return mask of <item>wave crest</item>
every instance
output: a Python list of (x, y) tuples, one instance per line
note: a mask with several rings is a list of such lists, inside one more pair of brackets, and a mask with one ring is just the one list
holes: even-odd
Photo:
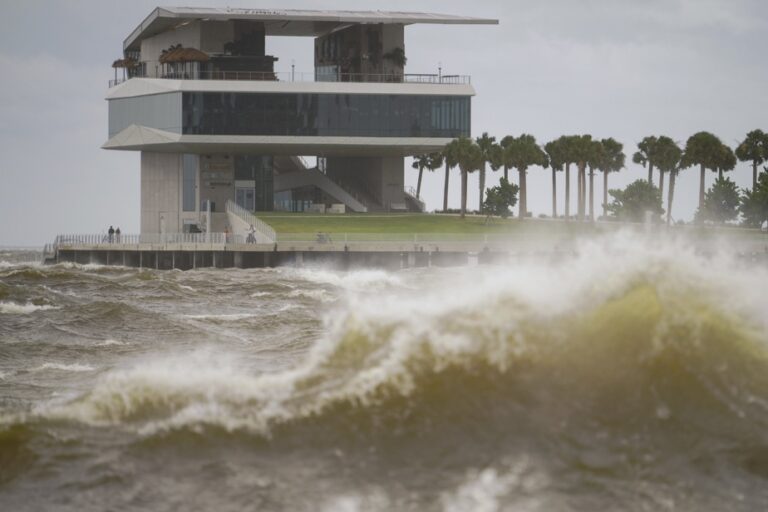
[(768, 281), (760, 269), (729, 270), (728, 279), (713, 278), (713, 263), (676, 247), (660, 250), (620, 245), (587, 249), (565, 267), (534, 264), (466, 272), (447, 285), (417, 292), (392, 291), (338, 304), (327, 316), (325, 333), (299, 368), (268, 374), (255, 374), (229, 356), (206, 351), (142, 363), (135, 367), (106, 374), (89, 393), (72, 402), (39, 410), (39, 415), (93, 423), (123, 425), (145, 433), (206, 425), (270, 435), (281, 429), (326, 423), (340, 429), (408, 429), (413, 422), (454, 422), (481, 423), (487, 432), (509, 431), (509, 421), (582, 433), (601, 425), (625, 431), (675, 421), (697, 430), (703, 425), (726, 424), (734, 418), (748, 420), (729, 435), (747, 435), (768, 424), (768, 360), (762, 304), (746, 300)]

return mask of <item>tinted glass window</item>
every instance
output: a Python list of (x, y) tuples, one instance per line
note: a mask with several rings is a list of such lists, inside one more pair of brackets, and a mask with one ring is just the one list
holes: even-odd
[(396, 137), (439, 137), (452, 138), (470, 134), (470, 97), (463, 96), (323, 94), (245, 93), (212, 93), (192, 92), (183, 94), (183, 134), (236, 135)]

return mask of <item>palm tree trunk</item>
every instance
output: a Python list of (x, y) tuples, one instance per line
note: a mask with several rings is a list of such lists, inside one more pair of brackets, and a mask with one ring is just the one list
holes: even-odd
[(579, 187), (578, 216), (579, 220), (584, 220), (586, 208), (585, 207), (585, 188), (586, 183), (585, 178), (586, 173), (585, 168), (585, 163), (581, 162), (578, 165), (579, 173), (578, 171)]
[(448, 210), (448, 197), (449, 185), (450, 167), (446, 162), (445, 169), (444, 192), (443, 210), (444, 212)]
[(570, 217), (570, 163), (566, 163), (565, 170), (565, 218), (567, 221)]
[(519, 209), (519, 217), (521, 220), (526, 218), (527, 213), (527, 204), (526, 175), (526, 171), (523, 169), (519, 169), (520, 194)]
[(461, 187), (461, 218), (465, 217), (467, 201), (467, 189), (468, 173), (462, 169), (460, 169), (462, 182)]
[(649, 159), (648, 166), (648, 183), (652, 185), (653, 185), (653, 166)]
[(581, 189), (582, 185), (581, 180), (581, 165), (579, 162), (577, 165), (577, 205), (576, 218), (580, 220), (581, 210)]
[(557, 219), (557, 197), (556, 174), (556, 170), (553, 166), (552, 171), (552, 217)]
[(508, 168), (505, 164), (504, 169), (504, 177), (508, 182)]
[(423, 168), (420, 168), (419, 171), (417, 186), (416, 193), (416, 198), (419, 199), (420, 195), (420, 191), (422, 182)]
[(753, 187), (752, 189), (753, 193), (756, 187), (757, 177), (757, 161), (753, 161)]
[(671, 225), (671, 214), (674, 195), (675, 182), (676, 176), (676, 171), (671, 172), (670, 180), (668, 196), (667, 215), (667, 226)]
[(603, 217), (607, 217), (607, 212), (608, 190), (608, 172), (604, 170), (604, 179), (603, 202)]
[(586, 216), (587, 210), (587, 178), (586, 163), (582, 172), (582, 220), (584, 220)]
[(721, 180), (722, 180), (723, 176), (723, 171), (720, 167), (718, 170), (718, 179)]
[(480, 211), (482, 210), (483, 200), (485, 185), (485, 175), (486, 171), (485, 166), (485, 162), (480, 170), (479, 185), (479, 201), (478, 210)]
[(660, 195), (663, 199), (664, 191), (664, 171), (660, 170), (659, 171), (660, 176), (659, 181), (659, 185)]
[(705, 195), (705, 169), (704, 164), (700, 164), (700, 176), (699, 199), (699, 203), (698, 208), (702, 209)]
[(590, 168), (589, 179), (589, 211), (590, 221), (594, 222), (595, 218), (594, 217), (594, 171)]

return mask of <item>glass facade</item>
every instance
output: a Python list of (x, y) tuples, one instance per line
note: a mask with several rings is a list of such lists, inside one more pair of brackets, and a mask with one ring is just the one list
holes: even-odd
[(177, 92), (113, 99), (108, 101), (109, 115), (109, 123), (108, 132), (111, 137), (133, 124), (155, 128), (176, 133), (181, 133), (182, 102), (182, 93)]
[(240, 93), (184, 92), (182, 102), (182, 133), (200, 135), (324, 136), (373, 137), (423, 137), (452, 138), (470, 135), (470, 96), (337, 94), (288, 93)]
[(272, 211), (274, 208), (273, 157), (253, 155), (236, 155), (234, 163), (234, 173), (236, 182), (253, 182), (254, 188), (239, 187), (236, 191), (236, 202), (246, 209), (257, 211)]

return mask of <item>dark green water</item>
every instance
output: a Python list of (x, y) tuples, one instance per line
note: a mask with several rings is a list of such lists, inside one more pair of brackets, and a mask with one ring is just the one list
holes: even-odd
[(339, 272), (321, 269), (154, 271), (95, 266), (38, 266), (36, 253), (0, 251), (0, 510), (447, 510), (510, 511), (631, 510), (767, 510), (768, 498), (768, 272), (725, 259), (701, 259), (680, 246), (656, 246), (621, 238), (582, 248), (578, 257), (556, 265), (533, 260), (506, 267)]

